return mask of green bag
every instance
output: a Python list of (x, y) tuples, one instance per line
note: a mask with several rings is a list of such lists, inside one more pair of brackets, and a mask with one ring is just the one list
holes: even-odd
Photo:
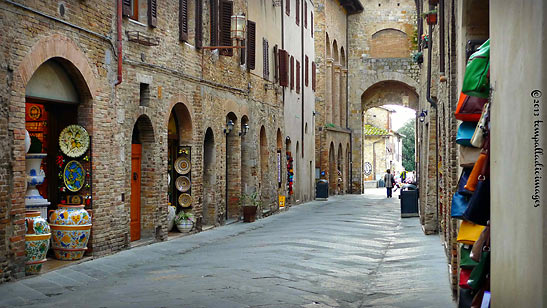
[(466, 67), (462, 89), (462, 92), (467, 95), (482, 98), (488, 98), (489, 94), (489, 64), (490, 40), (487, 40), (484, 44), (479, 47), (477, 51), (470, 56), (469, 61)]
[(460, 268), (472, 268), (478, 265), (478, 262), (475, 261), (470, 258), (471, 249), (473, 249), (467, 245), (462, 245), (460, 249)]
[(490, 251), (482, 251), (481, 258), (479, 262), (472, 271), (470, 275), (467, 283), (470, 288), (474, 290), (477, 290), (482, 287), (484, 281), (486, 277), (489, 272), (490, 264)]

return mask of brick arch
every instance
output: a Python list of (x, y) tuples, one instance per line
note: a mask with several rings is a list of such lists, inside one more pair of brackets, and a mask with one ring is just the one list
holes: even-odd
[(370, 43), (370, 58), (404, 58), (410, 56), (410, 42), (407, 33), (401, 30), (393, 28), (383, 28), (373, 34)]
[(361, 95), (361, 108), (363, 111), (373, 107), (379, 107), (388, 104), (405, 106), (406, 107), (416, 110), (418, 109), (418, 95), (415, 88), (404, 82), (396, 80), (384, 80), (375, 83), (368, 87)]
[[(187, 95), (182, 94), (178, 94), (171, 98), (170, 102), (169, 103), (169, 108), (166, 110), (172, 111), (176, 104), (181, 103), (185, 106), (193, 120), (194, 116), (193, 106), (188, 102)], [(164, 115), (163, 123), (166, 125), (168, 124), (170, 116), (170, 112), (169, 112)]]
[(16, 73), (16, 77), (21, 84), (19, 85), (24, 88), (34, 73), (41, 64), (52, 58), (61, 58), (71, 63), (77, 69), (73, 73), (76, 78), (75, 82), (78, 89), (81, 95), (88, 96), (93, 99), (96, 95), (98, 90), (94, 73), (86, 56), (74, 42), (69, 38), (59, 34), (55, 34), (48, 37), (43, 38), (34, 45), (31, 50), (23, 59), (19, 65)]

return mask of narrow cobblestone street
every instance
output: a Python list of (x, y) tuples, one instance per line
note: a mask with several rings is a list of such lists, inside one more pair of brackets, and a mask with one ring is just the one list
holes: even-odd
[(373, 194), (362, 196), (352, 195), (333, 197), (326, 202), (316, 201), (293, 207), (286, 212), (250, 224), (238, 223), (193, 235), (129, 250), (110, 256), (64, 268), (35, 277), (0, 285), (0, 307), (264, 307), (454, 307), (451, 297), (444, 253), (437, 236), (424, 236), (417, 218), (400, 218), (398, 193), (391, 199), (384, 199), (383, 190), (373, 190)]

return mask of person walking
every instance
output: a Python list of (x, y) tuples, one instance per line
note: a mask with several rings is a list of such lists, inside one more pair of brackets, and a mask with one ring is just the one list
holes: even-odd
[(390, 169), (387, 169), (384, 179), (385, 186), (387, 190), (387, 198), (392, 198), (392, 193), (393, 185), (395, 181), (393, 176), (390, 172)]

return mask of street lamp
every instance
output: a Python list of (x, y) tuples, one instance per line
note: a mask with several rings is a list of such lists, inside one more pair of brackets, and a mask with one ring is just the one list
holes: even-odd
[(245, 39), (246, 24), (246, 20), (244, 15), (232, 15), (231, 18), (231, 36), (232, 40), (234, 39), (238, 41), (241, 41)]
[(423, 109), (419, 116), (419, 121), (423, 123), (425, 120), (426, 115), (427, 117), (428, 111)]
[(242, 131), (239, 132), (239, 136), (245, 136), (247, 133), (249, 129), (249, 125), (246, 123), (242, 125)]
[(225, 127), (224, 132), (226, 135), (230, 134), (233, 129), (234, 125), (234, 124), (232, 120), (228, 120), (228, 122), (226, 124), (226, 129)]

